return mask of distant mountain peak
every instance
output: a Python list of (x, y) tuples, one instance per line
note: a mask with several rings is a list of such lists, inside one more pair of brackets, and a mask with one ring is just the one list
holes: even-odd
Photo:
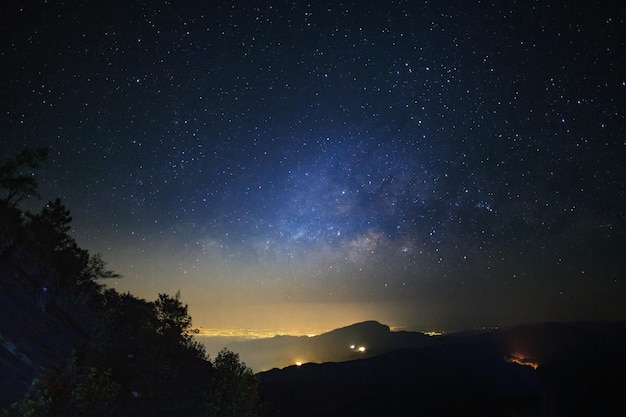
[(338, 328), (327, 333), (350, 331), (356, 330), (368, 332), (373, 331), (386, 333), (391, 331), (389, 326), (374, 320), (365, 321), (356, 323), (344, 327)]

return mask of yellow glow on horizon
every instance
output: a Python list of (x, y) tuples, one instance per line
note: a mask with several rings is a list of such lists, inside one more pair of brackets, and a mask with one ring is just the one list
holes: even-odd
[(302, 361), (297, 361), (295, 362), (296, 366), (300, 367), (303, 363)]
[(270, 338), (276, 336), (299, 336), (312, 337), (317, 335), (317, 333), (303, 332), (299, 330), (292, 329), (288, 330), (264, 329), (244, 329), (242, 328), (218, 329), (197, 328), (193, 330), (196, 332), (196, 336), (201, 337), (234, 337), (254, 339), (259, 338)]
[[(277, 335), (308, 336), (317, 335), (365, 321), (374, 320), (389, 327), (393, 330), (414, 330), (404, 323), (410, 318), (404, 313), (414, 308), (414, 304), (395, 303), (391, 305), (381, 302), (291, 302), (275, 301), (276, 294), (265, 296), (259, 288), (250, 293), (251, 301), (245, 293), (222, 292), (218, 291), (205, 294), (199, 290), (187, 293), (182, 290), (184, 300), (189, 306), (189, 313), (193, 319), (195, 327), (201, 331), (200, 336), (215, 336), (251, 338), (272, 337)], [(359, 340), (347, 340), (347, 346), (351, 343), (359, 344)]]

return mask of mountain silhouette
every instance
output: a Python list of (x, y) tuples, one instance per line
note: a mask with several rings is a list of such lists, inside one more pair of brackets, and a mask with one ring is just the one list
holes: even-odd
[[(626, 402), (620, 387), (626, 386), (626, 367), (621, 359), (626, 347), (626, 323), (571, 323), (519, 326), (498, 330), (460, 333), (436, 337), (424, 336), (422, 347), (394, 349), (375, 356), (343, 362), (310, 363), (258, 373), (263, 401), (278, 406), (282, 416), (341, 416), (346, 415), (373, 416), (385, 415), (402, 416), (498, 416), (505, 415), (528, 416), (585, 416), (590, 415), (619, 416), (626, 415)], [(350, 333), (361, 328), (374, 330), (372, 341), (391, 341), (395, 332), (381, 331), (381, 325), (368, 322), (320, 335), (320, 339), (345, 342), (344, 336), (359, 337), (358, 333)], [(420, 340), (409, 332), (400, 332), (399, 340), (412, 341)]]
[(283, 368), (297, 363), (341, 361), (370, 357), (396, 349), (423, 347), (434, 343), (433, 338), (418, 332), (391, 331), (389, 327), (376, 321), (366, 321), (341, 328), (312, 337), (300, 336), (284, 336), (229, 343), (228, 348), (240, 354), (246, 364), (256, 371), (261, 371), (273, 368)]

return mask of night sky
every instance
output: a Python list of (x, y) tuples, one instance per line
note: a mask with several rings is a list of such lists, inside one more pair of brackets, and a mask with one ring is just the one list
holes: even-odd
[(61, 197), (74, 216), (73, 234), (81, 246), (102, 256), (123, 278), (108, 285), (148, 299), (180, 289), (196, 325), (205, 328), (316, 332), (369, 319), (412, 330), (448, 330), (544, 321), (626, 319), (626, 61), (625, 8), (623, 1), (356, 1), (334, 2), (250, 1), (5, 1), (0, 6), (0, 151), (4, 161), (26, 147), (48, 146), (51, 155), (38, 174), (42, 201), (29, 200), (28, 206), (37, 211), (48, 200)]

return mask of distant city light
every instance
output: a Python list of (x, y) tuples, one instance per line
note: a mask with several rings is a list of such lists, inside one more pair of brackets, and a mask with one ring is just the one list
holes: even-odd
[(350, 344), (350, 349), (354, 351), (363, 352), (365, 352), (366, 348), (363, 346), (359, 346), (357, 349), (356, 345), (352, 344), (351, 346)]
[(293, 329), (276, 330), (270, 329), (253, 329), (231, 328), (218, 329), (204, 328), (201, 327), (193, 329), (197, 337), (237, 337), (247, 339), (269, 338), (277, 336), (299, 336), (314, 337), (326, 331), (321, 331), (317, 333), (312, 332), (307, 329), (303, 330)]

